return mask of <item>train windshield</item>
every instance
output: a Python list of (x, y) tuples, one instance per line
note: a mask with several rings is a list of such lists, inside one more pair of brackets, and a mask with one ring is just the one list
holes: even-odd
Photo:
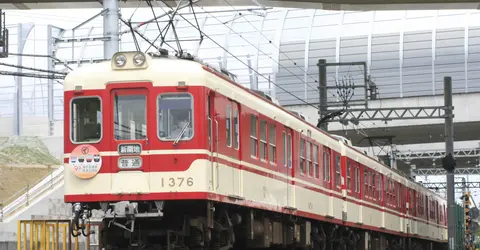
[(90, 143), (97, 142), (101, 139), (102, 133), (101, 122), (102, 124), (101, 102), (98, 97), (80, 97), (72, 100), (71, 105), (71, 140), (75, 143), (86, 142)]
[(193, 128), (193, 99), (190, 93), (167, 93), (165, 94), (161, 94), (158, 98), (158, 135), (160, 139), (165, 141), (176, 140), (181, 134), (180, 140), (190, 140), (193, 136), (194, 133)]
[(114, 106), (114, 135), (116, 140), (142, 140), (146, 138), (147, 131), (146, 122), (146, 95), (115, 95)]

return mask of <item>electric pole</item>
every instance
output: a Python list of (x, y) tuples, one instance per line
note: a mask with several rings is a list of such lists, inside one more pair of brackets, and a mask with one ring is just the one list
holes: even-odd
[(456, 232), (455, 200), (454, 181), (455, 160), (453, 157), (454, 149), (453, 151), (454, 143), (454, 139), (453, 135), (454, 131), (453, 126), (453, 116), (452, 85), (452, 81), (451, 77), (446, 76), (448, 77), (444, 77), (444, 94), (445, 116), (445, 132), (446, 154), (442, 161), (443, 168), (446, 170), (447, 180), (447, 202), (448, 206), (447, 211), (447, 216), (449, 250), (455, 250), (455, 247), (458, 242), (455, 242)]

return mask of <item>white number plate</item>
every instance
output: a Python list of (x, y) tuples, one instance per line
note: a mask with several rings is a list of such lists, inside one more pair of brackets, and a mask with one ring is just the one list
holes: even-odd
[(118, 159), (118, 167), (121, 169), (134, 169), (141, 168), (142, 164), (142, 160), (141, 157), (123, 157)]

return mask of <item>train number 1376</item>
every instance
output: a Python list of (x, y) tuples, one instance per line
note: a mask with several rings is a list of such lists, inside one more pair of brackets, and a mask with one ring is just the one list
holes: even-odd
[(178, 187), (189, 186), (193, 186), (194, 182), (193, 178), (191, 177), (185, 178), (187, 177), (173, 177), (169, 178), (161, 178), (161, 186), (164, 187)]

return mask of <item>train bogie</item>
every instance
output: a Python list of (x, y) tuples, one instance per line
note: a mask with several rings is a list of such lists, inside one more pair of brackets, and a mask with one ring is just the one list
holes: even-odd
[[(125, 249), (133, 246), (162, 249), (229, 249), (294, 247), (320, 249), (330, 246), (336, 249), (364, 249), (377, 239), (385, 244), (403, 249), (413, 242), (442, 243), (446, 238), (445, 200), (437, 196), (351, 146), (343, 140), (327, 134), (270, 100), (235, 83), (231, 75), (204, 65), (196, 61), (165, 56), (151, 56), (136, 52), (122, 52), (115, 55), (112, 61), (78, 69), (67, 77), (65, 83), (65, 161), (65, 201), (74, 204), (74, 224), (81, 228), (93, 209), (104, 210), (103, 244), (116, 249)], [(134, 56), (145, 61), (133, 61)]]

